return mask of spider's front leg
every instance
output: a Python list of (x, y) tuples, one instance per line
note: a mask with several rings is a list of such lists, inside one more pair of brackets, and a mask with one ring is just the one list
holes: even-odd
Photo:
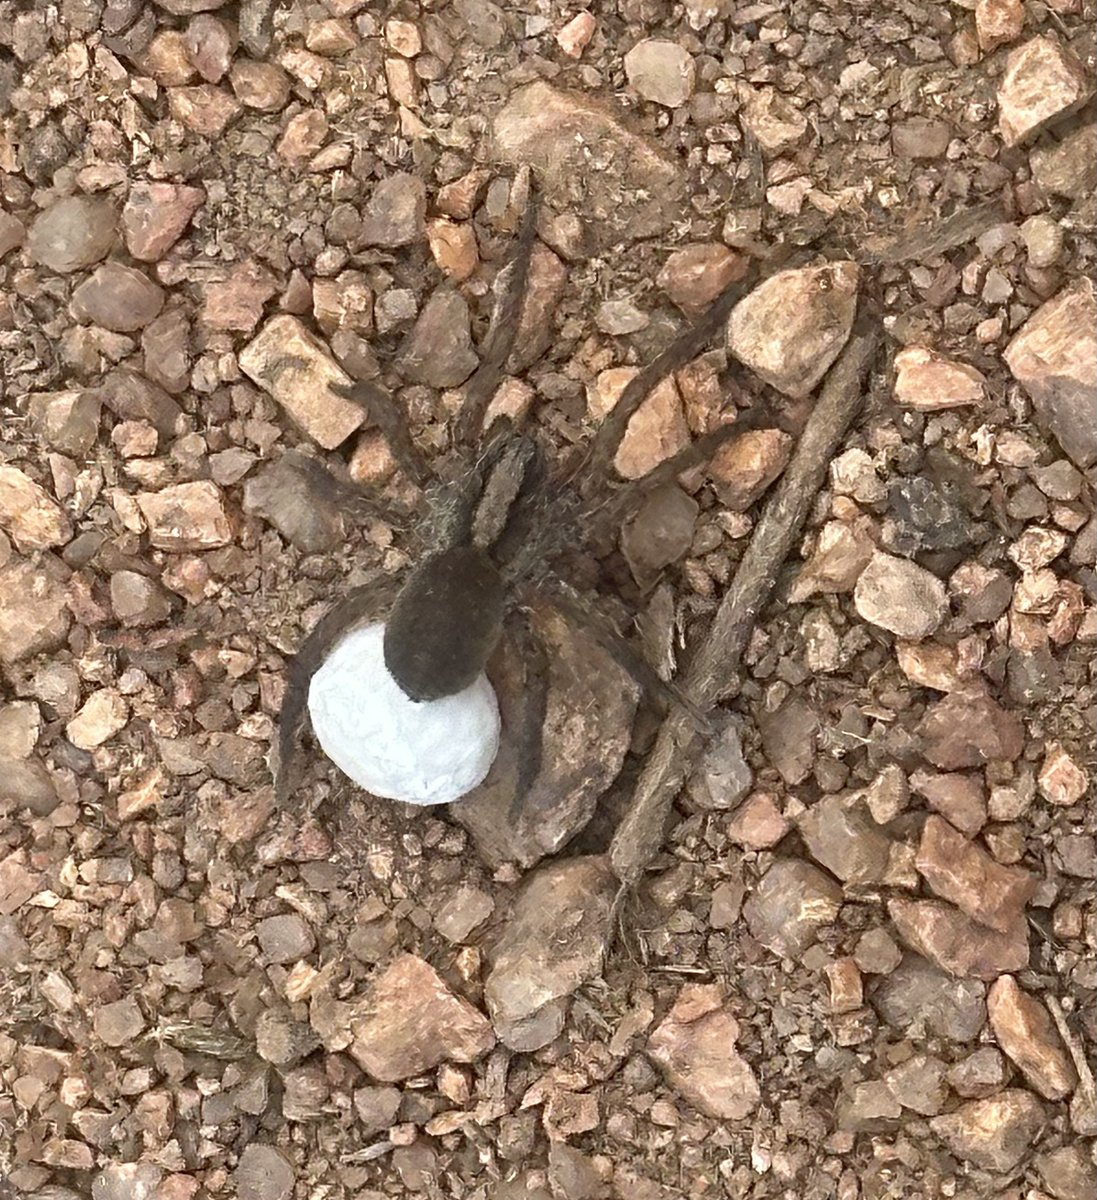
[(372, 421), (380, 428), (392, 454), (403, 473), (417, 485), (423, 487), (433, 478), (426, 460), (412, 440), (408, 427), (407, 417), (387, 391), (371, 380), (358, 380), (349, 385), (335, 384), (330, 385), (333, 391), (364, 408)]
[(538, 206), (533, 174), (528, 169), (516, 178), (516, 186), (525, 181), (527, 193), (526, 206), (513, 258), (506, 268), (503, 287), (497, 301), (482, 349), (483, 355), (480, 365), (465, 386), (465, 395), (456, 425), (456, 440), (462, 445), (472, 445), (478, 440), (486, 410), (504, 375), (505, 366), (514, 348), (520, 324), (529, 279), (531, 259), (536, 241)]

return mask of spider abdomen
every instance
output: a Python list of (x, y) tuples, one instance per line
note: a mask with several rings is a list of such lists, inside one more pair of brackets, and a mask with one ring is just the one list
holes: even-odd
[(499, 573), (483, 551), (473, 546), (456, 546), (428, 557), (410, 573), (386, 621), (384, 637), (384, 663), (404, 693), (413, 701), (431, 701), (455, 694), (470, 686), (482, 672), (501, 632), (504, 602), (504, 588)]

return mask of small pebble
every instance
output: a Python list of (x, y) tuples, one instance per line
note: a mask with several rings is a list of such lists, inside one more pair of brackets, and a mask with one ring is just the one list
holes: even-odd
[(693, 94), (696, 72), (694, 61), (688, 52), (675, 42), (659, 39), (645, 39), (632, 48), (625, 56), (624, 63), (626, 75), (630, 84), (642, 98), (672, 108), (678, 108), (685, 104)]

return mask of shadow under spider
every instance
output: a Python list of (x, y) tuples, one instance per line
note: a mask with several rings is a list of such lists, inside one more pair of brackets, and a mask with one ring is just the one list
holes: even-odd
[(530, 175), (530, 185), (514, 255), (507, 267), (481, 351), (481, 363), (468, 382), (453, 428), (459, 468), (451, 482), (441, 480), (411, 440), (404, 414), (390, 395), (374, 381), (360, 381), (333, 389), (362, 406), (382, 432), (400, 469), (426, 491), (432, 508), (441, 517), (440, 546), (412, 568), (402, 584), (387, 578), (358, 587), (336, 602), (305, 638), (289, 668), (279, 727), (275, 788), (277, 803), (283, 807), (291, 796), (311, 678), (346, 632), (369, 617), (385, 612), (384, 659), (388, 672), (411, 700), (433, 700), (459, 693), (481, 675), (505, 625), (527, 661), (527, 694), (520, 729), (507, 731), (516, 744), (521, 767), (511, 816), (514, 820), (540, 769), (542, 729), (547, 703), (547, 657), (528, 618), (528, 606), (537, 599), (584, 628), (647, 693), (665, 705), (682, 705), (704, 726), (706, 720), (632, 648), (588, 598), (552, 572), (550, 564), (566, 550), (619, 526), (648, 492), (709, 459), (721, 445), (744, 432), (747, 422), (725, 425), (701, 437), (639, 479), (623, 480), (612, 465), (632, 415), (656, 385), (697, 356), (723, 327), (733, 306), (757, 282), (757, 269), (729, 287), (698, 322), (689, 328), (631, 381), (600, 426), (579, 463), (562, 478), (550, 478), (545, 456), (535, 433), (519, 431), (507, 417), (499, 417), (483, 430), (485, 412), (502, 379), (518, 334), (536, 236), (538, 206)]

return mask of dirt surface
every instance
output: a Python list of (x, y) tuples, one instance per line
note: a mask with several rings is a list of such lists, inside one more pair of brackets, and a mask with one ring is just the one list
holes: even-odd
[[(0, 3), (0, 1197), (114, 1200), (467, 1198), (471, 1200), (928, 1197), (1077, 1200), (1094, 1194), (1095, 839), (1092, 663), (1095, 622), (1094, 16), (1090, 0), (828, 3), (626, 0), (585, 9), (472, 0), (419, 4), (78, 0)], [(554, 618), (543, 770), (561, 773), (559, 808), (513, 835), (489, 815), (382, 803), (353, 788), (310, 742), (294, 808), (276, 812), (268, 763), (290, 655), (335, 598), (375, 574), (398, 577), (431, 541), (429, 507), (367, 415), (327, 386), (370, 377), (392, 391), (414, 444), (437, 471), (460, 469), (449, 435), (521, 217), (524, 166), (544, 196), (522, 333), (496, 404), (526, 419), (556, 468), (585, 446), (625, 385), (749, 266), (769, 277), (707, 349), (644, 403), (614, 461), (632, 479), (740, 412), (758, 428), (650, 497), (605, 544), (570, 548), (557, 565), (663, 671), (698, 647), (860, 307), (886, 333), (863, 407), (753, 635), (701, 764), (685, 784), (641, 888), (616, 912), (608, 850), (660, 721), (567, 624)], [(586, 791), (551, 756), (561, 745), (577, 756)]]

